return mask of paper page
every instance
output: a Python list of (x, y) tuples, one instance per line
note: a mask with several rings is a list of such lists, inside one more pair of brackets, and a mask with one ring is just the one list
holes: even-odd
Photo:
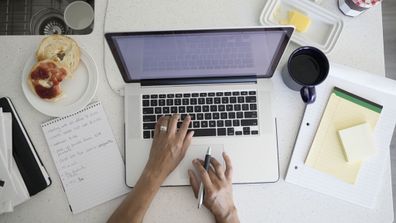
[(338, 96), (332, 92), (319, 126), (306, 161), (306, 165), (331, 175), (350, 184), (354, 184), (358, 175), (362, 162), (348, 163), (347, 162), (337, 131), (343, 129), (367, 122), (374, 129), (379, 118), (380, 114), (367, 108)]
[(51, 153), (68, 199), (71, 209), (73, 213), (78, 213), (117, 197), (130, 191), (125, 184), (125, 167), (113, 134), (104, 112), (102, 105), (98, 102), (89, 106), (81, 111), (63, 118), (59, 118), (43, 124), (42, 127)]

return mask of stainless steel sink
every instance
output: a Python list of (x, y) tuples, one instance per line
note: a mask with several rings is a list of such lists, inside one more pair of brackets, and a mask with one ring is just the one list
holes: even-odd
[[(94, 20), (89, 27), (83, 30), (73, 30), (65, 24), (63, 17), (63, 13), (68, 4), (76, 0), (0, 0), (0, 35), (42, 35), (57, 34), (80, 35), (90, 34), (93, 30), (93, 26)], [(94, 10), (94, 0), (83, 0), (89, 3)]]

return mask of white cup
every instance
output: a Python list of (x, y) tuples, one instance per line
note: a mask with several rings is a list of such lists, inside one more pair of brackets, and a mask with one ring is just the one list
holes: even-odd
[(87, 28), (90, 26), (94, 19), (94, 11), (90, 4), (86, 2), (82, 1), (74, 1), (67, 6), (64, 12), (64, 18), (66, 25), (75, 30), (82, 30)]

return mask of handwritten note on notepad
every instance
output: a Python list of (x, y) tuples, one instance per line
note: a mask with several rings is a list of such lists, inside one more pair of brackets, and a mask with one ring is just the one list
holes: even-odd
[(363, 99), (335, 87), (328, 102), (308, 155), (305, 162), (306, 165), (325, 173), (329, 174), (339, 179), (351, 184), (354, 184), (357, 178), (361, 166), (361, 162), (349, 163), (346, 160), (342, 146), (337, 131), (360, 124), (367, 123), (374, 129), (379, 118), (382, 106), (376, 104)]
[(93, 207), (124, 194), (129, 190), (125, 184), (125, 168), (118, 147), (102, 106), (100, 102), (97, 102), (76, 113), (67, 116), (62, 118), (58, 118), (42, 124), (42, 128), (55, 164), (68, 199), (70, 207), (73, 213), (78, 213)]

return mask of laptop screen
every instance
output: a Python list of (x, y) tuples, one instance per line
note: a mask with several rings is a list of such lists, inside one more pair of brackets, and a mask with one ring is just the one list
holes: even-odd
[(256, 28), (209, 30), (169, 31), (118, 33), (107, 33), (106, 38), (125, 82), (138, 82), (144, 80), (181, 79), (225, 78), (254, 76), (260, 78), (271, 77), (285, 49), (293, 31), (292, 27)]

